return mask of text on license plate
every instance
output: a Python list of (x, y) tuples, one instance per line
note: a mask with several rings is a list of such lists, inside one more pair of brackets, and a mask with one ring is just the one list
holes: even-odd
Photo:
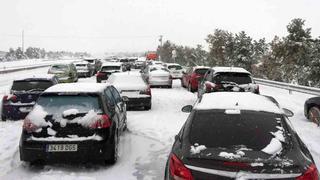
[(46, 148), (47, 152), (73, 152), (77, 151), (78, 147), (77, 148), (77, 144), (48, 144)]

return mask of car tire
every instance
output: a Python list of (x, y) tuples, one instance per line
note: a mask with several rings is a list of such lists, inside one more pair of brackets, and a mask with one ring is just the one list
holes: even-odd
[(118, 159), (119, 145), (119, 136), (118, 131), (115, 131), (114, 138), (111, 148), (112, 148), (111, 156), (109, 160), (108, 158), (106, 161), (107, 164), (115, 164)]
[(172, 84), (167, 87), (171, 89), (172, 88)]
[(308, 116), (311, 121), (315, 123), (319, 126), (320, 124), (320, 110), (319, 108), (314, 106), (315, 107), (311, 107), (308, 112)]
[(2, 121), (6, 121), (7, 120), (5, 116), (3, 115), (1, 115), (1, 119)]

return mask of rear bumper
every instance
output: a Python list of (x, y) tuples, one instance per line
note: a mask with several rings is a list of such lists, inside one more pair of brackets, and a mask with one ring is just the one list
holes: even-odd
[(157, 80), (149, 80), (149, 85), (152, 86), (171, 86), (172, 84), (172, 80), (167, 80), (163, 81)]
[(143, 97), (139, 98), (140, 97), (134, 98), (130, 97), (128, 98), (129, 100), (127, 103), (127, 107), (131, 108), (134, 107), (138, 107), (151, 106), (151, 97), (147, 97), (141, 98)]
[(85, 77), (90, 76), (90, 72), (88, 71), (84, 72), (77, 72), (78, 76), (81, 77)]
[(18, 120), (23, 119), (27, 116), (29, 112), (22, 112), (21, 113), (20, 108), (31, 108), (34, 106), (32, 105), (20, 105), (22, 106), (13, 105), (15, 106), (11, 105), (3, 105), (2, 110), (2, 116), (7, 119), (14, 120)]
[[(67, 141), (63, 142), (50, 142), (26, 141), (21, 138), (19, 146), (20, 156), (20, 160), (24, 161), (29, 162), (41, 161), (47, 163), (74, 163), (97, 162), (101, 162), (107, 159), (111, 158), (112, 150), (112, 143), (106, 140), (98, 141), (93, 140), (70, 142)], [(77, 144), (77, 151), (73, 152), (47, 152), (47, 144)]]

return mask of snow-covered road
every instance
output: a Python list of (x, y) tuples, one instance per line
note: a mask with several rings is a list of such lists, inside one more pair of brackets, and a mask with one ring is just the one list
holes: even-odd
[[(196, 95), (189, 92), (182, 88), (179, 81), (175, 80), (174, 85), (172, 89), (164, 89), (152, 88), (152, 109), (149, 111), (128, 111), (128, 131), (121, 137), (120, 144), (120, 159), (115, 165), (106, 167), (95, 165), (81, 165), (77, 166), (67, 165), (52, 165), (41, 168), (29, 167), (27, 164), (20, 162), (19, 157), (18, 146), (21, 130), (22, 121), (12, 122), (0, 122), (0, 179), (75, 179), (79, 180), (92, 179), (163, 179), (165, 162), (173, 142), (175, 134), (176, 135), (189, 114), (180, 112), (181, 107), (188, 104), (192, 104), (196, 99)], [(291, 120), (297, 131), (311, 151), (318, 167), (320, 167), (320, 129), (314, 124), (305, 119), (303, 112), (303, 105), (305, 100), (312, 96), (299, 93), (289, 94), (287, 91), (265, 86), (260, 86), (261, 93), (273, 96), (279, 101), (281, 105), (294, 111), (295, 115)], [(32, 73), (47, 73), (47, 67), (34, 70), (17, 72), (17, 74), (11, 73), (0, 76), (0, 98), (2, 98), (2, 93), (7, 91), (12, 80), (17, 77)], [(79, 82), (95, 82), (95, 77), (80, 79)]]

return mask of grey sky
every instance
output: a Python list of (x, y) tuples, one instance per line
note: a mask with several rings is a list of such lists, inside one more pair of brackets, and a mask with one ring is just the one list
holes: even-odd
[(0, 50), (8, 50), (8, 48), (21, 46), (21, 40), (20, 35), (23, 28), (25, 32), (25, 46), (43, 47), (48, 50), (63, 50), (96, 52), (115, 51), (139, 51), (154, 50), (159, 43), (158, 38), (160, 34), (164, 35), (164, 40), (170, 40), (179, 44), (193, 46), (197, 44), (205, 44), (204, 38), (216, 28), (224, 29), (235, 33), (243, 30), (256, 39), (265, 37), (270, 41), (274, 35), (286, 36), (286, 26), (292, 18), (305, 18), (307, 27), (312, 27), (312, 35), (317, 38), (320, 34), (320, 15), (319, 11), (320, 5), (320, 0), (68, 0), (1, 0), (0, 13)]

